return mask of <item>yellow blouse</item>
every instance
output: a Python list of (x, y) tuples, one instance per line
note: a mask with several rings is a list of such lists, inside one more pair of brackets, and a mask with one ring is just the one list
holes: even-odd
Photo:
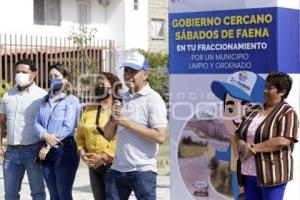
[[(83, 148), (86, 151), (90, 153), (94, 153), (99, 154), (103, 152), (107, 154), (112, 157), (114, 157), (116, 148), (116, 137), (112, 138), (111, 141), (107, 141), (104, 137), (104, 136), (99, 133), (96, 128), (96, 124), (97, 106), (88, 106), (83, 113), (79, 122), (76, 137), (77, 149), (78, 151)], [(108, 109), (103, 112), (101, 112), (99, 120), (99, 126), (103, 131), (105, 125), (109, 119), (111, 113), (111, 109)]]

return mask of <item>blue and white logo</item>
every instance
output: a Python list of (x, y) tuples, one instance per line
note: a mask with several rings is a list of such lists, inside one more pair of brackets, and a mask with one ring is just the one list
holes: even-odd
[(243, 71), (242, 70), (239, 74), (239, 79), (242, 83), (243, 82), (247, 81), (248, 77), (247, 72)]

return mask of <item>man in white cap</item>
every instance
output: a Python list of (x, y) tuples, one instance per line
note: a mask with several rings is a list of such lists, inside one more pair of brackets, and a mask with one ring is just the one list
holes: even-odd
[(133, 190), (137, 199), (143, 199), (152, 200), (156, 199), (156, 187), (157, 165), (156, 157), (158, 150), (158, 145), (163, 143), (165, 139), (165, 135), (167, 124), (167, 114), (165, 102), (158, 93), (151, 89), (147, 81), (149, 66), (147, 60), (140, 54), (135, 52), (123, 63), (124, 73), (124, 81), (129, 90), (124, 95), (122, 99), (122, 104), (118, 99), (114, 102), (111, 120), (106, 124), (104, 132), (106, 137), (111, 138), (116, 132), (117, 136), (116, 154), (110, 171), (108, 171), (106, 185), (106, 196), (108, 200), (124, 199), (128, 199)]

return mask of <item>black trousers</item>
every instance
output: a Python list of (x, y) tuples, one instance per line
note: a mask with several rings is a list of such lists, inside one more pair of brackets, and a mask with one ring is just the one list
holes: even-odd
[(90, 185), (91, 185), (92, 190), (94, 199), (97, 200), (104, 200), (106, 199), (105, 190), (105, 186), (106, 170), (104, 170), (100, 172), (92, 168), (89, 168)]

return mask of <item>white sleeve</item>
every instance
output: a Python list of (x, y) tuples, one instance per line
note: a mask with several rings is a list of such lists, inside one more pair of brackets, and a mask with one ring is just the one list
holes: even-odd
[(167, 112), (166, 105), (162, 98), (158, 95), (156, 95), (155, 94), (149, 103), (150, 104), (149, 107), (150, 107), (149, 112), (149, 124), (151, 128), (158, 128), (167, 127)]

